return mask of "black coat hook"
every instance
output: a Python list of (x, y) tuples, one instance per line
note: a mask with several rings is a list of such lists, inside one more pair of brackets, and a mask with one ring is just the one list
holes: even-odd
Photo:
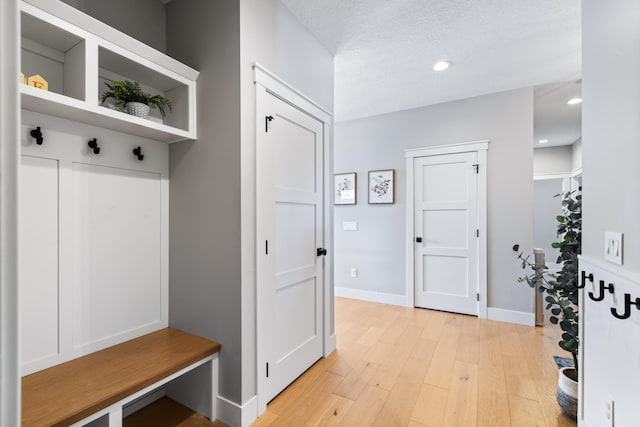
[(33, 129), (30, 131), (30, 135), (34, 138), (36, 139), (36, 144), (38, 145), (42, 145), (43, 143), (43, 135), (41, 131), (41, 129), (39, 126), (35, 129)]
[(635, 305), (636, 309), (640, 310), (640, 298), (635, 298), (635, 302), (631, 302), (631, 294), (625, 293), (624, 301), (624, 305), (625, 309), (623, 314), (621, 316), (615, 307), (612, 307), (610, 310), (613, 316), (619, 319), (626, 319), (630, 317), (631, 313), (631, 305)]
[(614, 293), (614, 285), (615, 284), (611, 283), (606, 286), (604, 281), (600, 279), (599, 284), (599, 296), (597, 297), (592, 293), (594, 292), (589, 292), (589, 297), (594, 301), (601, 301), (604, 299), (605, 295), (605, 290), (612, 294)]
[(139, 146), (133, 149), (133, 153), (137, 158), (140, 162), (141, 161), (144, 159), (144, 155), (142, 153), (141, 147)]
[(578, 290), (579, 289), (583, 289), (586, 285), (586, 281), (587, 279), (591, 282), (593, 282), (593, 275), (592, 273), (586, 274), (586, 271), (583, 270), (581, 273), (581, 284), (577, 285)]
[(94, 154), (96, 154), (96, 155), (100, 153), (100, 148), (97, 143), (97, 139), (95, 138), (94, 138), (88, 142), (88, 146), (92, 149)]

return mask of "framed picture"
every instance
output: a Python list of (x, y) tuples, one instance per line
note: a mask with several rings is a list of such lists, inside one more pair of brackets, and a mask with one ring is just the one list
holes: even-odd
[(357, 204), (357, 174), (353, 172), (351, 173), (346, 173), (334, 174), (334, 205), (342, 205)]
[(395, 184), (394, 179), (395, 172), (394, 168), (389, 170), (384, 170), (368, 171), (368, 200), (369, 204), (394, 204), (394, 188)]

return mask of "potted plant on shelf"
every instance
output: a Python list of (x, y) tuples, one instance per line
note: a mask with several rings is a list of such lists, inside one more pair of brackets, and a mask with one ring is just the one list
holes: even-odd
[(108, 89), (102, 93), (101, 104), (104, 104), (107, 99), (112, 98), (115, 100), (117, 105), (124, 105), (128, 114), (147, 119), (148, 117), (150, 108), (158, 108), (163, 119), (166, 113), (165, 106), (170, 112), (172, 107), (171, 101), (167, 98), (161, 95), (152, 95), (142, 90), (140, 83), (124, 80), (125, 81), (104, 82)]
[(554, 324), (559, 324), (562, 331), (561, 339), (558, 344), (562, 349), (571, 353), (575, 367), (560, 368), (557, 396), (557, 400), (562, 410), (568, 416), (576, 420), (577, 410), (578, 373), (579, 368), (577, 355), (579, 343), (578, 324), (578, 256), (581, 252), (581, 195), (574, 192), (567, 192), (556, 196), (562, 196), (562, 213), (556, 217), (558, 222), (557, 233), (561, 240), (553, 243), (552, 247), (558, 249), (560, 253), (556, 263), (563, 265), (558, 273), (550, 273), (546, 265), (540, 266), (536, 265), (529, 261), (529, 256), (524, 257), (518, 245), (514, 245), (513, 249), (521, 263), (523, 269), (532, 269), (531, 273), (519, 278), (518, 282), (525, 282), (533, 288), (537, 287), (537, 291), (545, 294), (546, 307), (551, 313), (549, 321)]

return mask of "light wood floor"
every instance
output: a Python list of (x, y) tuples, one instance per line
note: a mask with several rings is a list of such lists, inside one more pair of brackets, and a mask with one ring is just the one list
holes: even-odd
[(534, 328), (435, 311), (405, 308), (340, 298), (336, 298), (336, 330), (338, 338), (337, 350), (329, 357), (319, 361), (270, 403), (266, 412), (251, 426), (305, 426), (335, 425), (352, 427), (369, 426), (457, 426), (525, 427), (530, 426), (576, 426), (561, 414), (555, 400), (557, 372), (552, 355), (568, 355), (557, 347), (558, 330), (550, 327)]

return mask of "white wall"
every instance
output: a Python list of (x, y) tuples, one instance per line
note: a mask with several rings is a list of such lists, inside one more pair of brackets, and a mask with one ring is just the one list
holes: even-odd
[[(526, 88), (357, 120), (337, 123), (335, 130), (335, 173), (358, 172), (358, 204), (354, 206), (338, 206), (334, 207), (335, 237), (335, 287), (395, 295), (405, 295), (405, 247), (406, 175), (403, 149), (490, 139), (488, 155), (488, 303), (491, 307), (532, 313), (533, 293), (528, 287), (519, 285), (516, 280), (521, 273), (511, 250), (514, 243), (520, 243), (523, 248), (532, 248), (533, 162), (533, 90)], [(392, 205), (367, 205), (367, 170), (396, 169), (396, 202)], [(358, 221), (358, 231), (342, 231), (342, 221)], [(359, 278), (350, 279), (349, 271), (351, 267), (358, 268)]]
[[(583, 255), (590, 262), (603, 264), (605, 271), (637, 279), (624, 288), (616, 287), (616, 297), (619, 302), (627, 291), (634, 297), (640, 297), (640, 224), (640, 169), (637, 164), (640, 157), (640, 81), (640, 3), (635, 0), (619, 0), (611, 2), (584, 0), (582, 5), (583, 17), (583, 193)], [(581, 425), (597, 426), (604, 425), (603, 413), (605, 399), (612, 397), (615, 401), (615, 423), (621, 426), (637, 425), (637, 404), (640, 400), (638, 366), (640, 354), (637, 338), (640, 334), (640, 312), (634, 309), (630, 320), (620, 321), (612, 318), (608, 312), (612, 301), (608, 300), (597, 304), (588, 303), (584, 308), (585, 327), (582, 338), (584, 345), (584, 394), (585, 422)], [(620, 267), (603, 261), (605, 231), (624, 232), (624, 265)], [(608, 321), (599, 322), (603, 315)], [(596, 279), (609, 279), (596, 275)], [(600, 327), (590, 328), (594, 323)]]
[(16, 76), (19, 72), (19, 13), (18, 2), (14, 0), (2, 0), (0, 4), (0, 57), (0, 243), (0, 426), (20, 426), (20, 399), (18, 318), (18, 259), (17, 255), (18, 243), (17, 227), (18, 215), (18, 182), (20, 110), (20, 101)]
[(241, 130), (241, 157), (242, 179), (241, 191), (242, 249), (242, 403), (246, 402), (256, 395), (256, 340), (255, 243), (255, 131), (255, 94), (252, 64), (259, 63), (328, 111), (333, 111), (333, 57), (278, 0), (240, 0), (241, 56), (240, 60), (242, 125)]
[(533, 151), (533, 175), (567, 174), (570, 173), (573, 169), (572, 146), (556, 146), (558, 147), (538, 148)]

